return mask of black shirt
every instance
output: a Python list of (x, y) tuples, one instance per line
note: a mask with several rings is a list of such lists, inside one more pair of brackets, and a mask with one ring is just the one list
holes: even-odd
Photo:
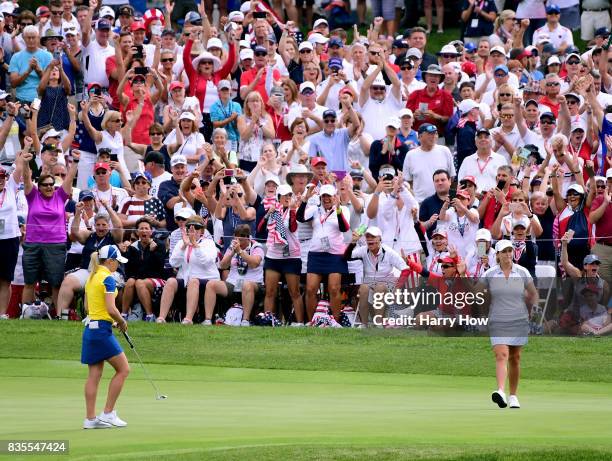
[[(435, 192), (433, 195), (426, 198), (421, 204), (419, 210), (419, 219), (421, 222), (425, 222), (429, 220), (434, 214), (439, 214), (442, 207), (444, 203), (444, 200), (440, 199), (438, 195)], [(432, 232), (437, 228), (437, 221), (427, 230), (428, 239), (432, 237)]]

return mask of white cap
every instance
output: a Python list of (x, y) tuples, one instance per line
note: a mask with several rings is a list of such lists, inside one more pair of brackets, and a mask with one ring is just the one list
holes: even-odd
[(471, 110), (475, 108), (479, 108), (479, 103), (471, 99), (465, 99), (459, 103), (458, 107), (462, 114), (466, 114), (467, 113)]
[(319, 33), (313, 33), (308, 37), (308, 41), (312, 43), (319, 44), (324, 44), (328, 42), (329, 40), (328, 38)]
[(219, 90), (224, 89), (231, 89), (231, 82), (228, 80), (220, 80), (218, 84), (217, 83), (217, 87)]
[(475, 239), (476, 241), (480, 240), (484, 240), (491, 243), (492, 237), (491, 233), (488, 229), (482, 228), (477, 231), (475, 235)]
[(240, 7), (240, 12), (244, 13), (242, 14), (247, 14), (250, 10), (251, 6), (251, 2), (249, 1), (245, 1), (247, 2), (242, 3)]
[(102, 260), (111, 259), (116, 260), (121, 263), (127, 263), (128, 259), (122, 256), (120, 251), (118, 247), (114, 245), (104, 245), (98, 252), (99, 258)]
[(214, 38), (210, 38), (207, 43), (207, 50), (209, 50), (212, 48), (216, 48), (223, 49), (223, 44), (221, 40), (219, 38), (213, 37)]
[(549, 57), (547, 61), (547, 65), (558, 64), (559, 64), (560, 66), (561, 62), (558, 56), (554, 55), (553, 55)]
[(299, 91), (301, 94), (303, 90), (309, 88), (314, 92), (315, 90), (316, 92), (315, 87), (313, 83), (309, 81), (308, 81), (301, 83), (299, 87)]
[(336, 194), (336, 189), (333, 185), (329, 184), (328, 184), (321, 186), (319, 194), (320, 196), (325, 195), (335, 196)]
[(461, 55), (460, 54), (454, 46), (449, 44), (445, 44), (441, 49), (438, 54), (454, 54), (457, 56)]
[(370, 235), (376, 237), (382, 237), (382, 232), (380, 228), (376, 226), (371, 226), (367, 228), (364, 235)]
[(408, 108), (403, 108), (405, 109), (400, 110), (398, 114), (398, 116), (400, 119), (404, 117), (404, 116), (408, 116), (412, 118), (414, 118), (414, 116), (412, 110)]
[(229, 21), (240, 21), (240, 22), (244, 20), (244, 15), (242, 12), (238, 11), (233, 11), (229, 13), (228, 17)]
[(53, 127), (46, 132), (44, 134), (41, 139), (41, 143), (42, 141), (44, 143), (48, 138), (52, 137), (56, 137), (61, 138), (62, 134), (61, 132), (56, 130)]
[(181, 113), (179, 117), (179, 120), (187, 120), (196, 121), (196, 117), (195, 116), (192, 112), (188, 111), (185, 111)]
[(545, 34), (540, 34), (537, 44), (539, 44), (550, 43), (550, 39), (549, 35), (544, 33)]
[(496, 243), (495, 247), (495, 251), (498, 253), (503, 251), (508, 248), (512, 248), (513, 247), (512, 243), (508, 240), (501, 240)]
[(401, 122), (399, 118), (394, 116), (393, 116), (388, 118), (386, 123), (385, 126), (388, 127), (392, 127), (396, 129), (399, 129), (401, 125)]
[(276, 192), (278, 197), (287, 195), (294, 192), (293, 191), (292, 188), (287, 184), (283, 184), (278, 187)]
[(252, 49), (248, 48), (244, 49), (242, 49), (239, 54), (240, 60), (253, 59), (254, 59), (254, 53)]
[(571, 125), (571, 132), (573, 132), (578, 129), (580, 129), (585, 132), (586, 132), (586, 128), (584, 123), (580, 121), (576, 121), (578, 122), (573, 122)]
[(612, 168), (611, 168), (606, 171), (606, 179), (612, 179)]
[(314, 29), (321, 25), (325, 25), (329, 27), (329, 25), (327, 20), (323, 18), (319, 18), (314, 22), (313, 29)]
[(301, 42), (298, 48), (298, 51), (300, 51), (304, 49), (308, 49), (312, 51), (314, 48), (311, 42), (307, 41), (302, 41), (304, 42)]
[(585, 193), (584, 189), (581, 185), (577, 184), (572, 184), (568, 189), (568, 191), (566, 192), (573, 191), (574, 191), (582, 195), (586, 194)]
[(178, 217), (185, 219), (189, 219), (191, 217), (195, 215), (195, 211), (192, 209), (188, 207), (181, 207), (179, 210), (174, 213), (175, 218)]
[(173, 167), (180, 164), (187, 165), (187, 160), (185, 156), (180, 154), (175, 154), (171, 159), (171, 167)]
[(277, 175), (273, 174), (268, 174), (267, 176), (266, 174), (264, 181), (264, 185), (269, 182), (273, 182), (274, 183), (278, 186), (280, 186), (280, 181)]
[(422, 59), (423, 55), (421, 51), (419, 49), (412, 47), (414, 48), (409, 48), (406, 53), (406, 57), (410, 57), (411, 56), (415, 57), (419, 59)]
[(111, 16), (114, 20), (115, 16), (115, 13), (113, 9), (109, 6), (102, 6), (99, 11), (99, 17), (102, 18), (106, 16)]
[(494, 52), (498, 52), (506, 56), (506, 52), (504, 48), (504, 47), (497, 45), (490, 49), (490, 54)]
[(243, 48), (247, 48), (250, 49), (250, 44), (248, 40), (247, 40), (244, 39), (239, 41), (239, 47), (242, 51)]
[(520, 217), (522, 218), (512, 220), (512, 229), (514, 229), (516, 227), (521, 226), (525, 228), (526, 230), (529, 226), (529, 219), (526, 217)]

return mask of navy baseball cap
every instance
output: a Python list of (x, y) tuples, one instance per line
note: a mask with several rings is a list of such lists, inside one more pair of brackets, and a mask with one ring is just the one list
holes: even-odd
[(329, 40), (328, 45), (329, 48), (336, 46), (341, 48), (345, 46), (344, 45), (342, 41), (339, 37), (333, 37)]
[(608, 28), (604, 27), (597, 28), (594, 34), (595, 37), (601, 36), (602, 37), (607, 37), (610, 35), (610, 31)]
[(97, 21), (96, 29), (99, 30), (110, 30), (111, 28), (111, 24), (107, 19), (103, 19), (103, 18)]
[(554, 4), (549, 4), (546, 8), (546, 14), (559, 14), (561, 13), (561, 9), (558, 5)]
[(268, 53), (268, 51), (264, 46), (256, 45), (253, 50), (255, 54), (256, 53)]
[(337, 116), (335, 111), (331, 109), (328, 109), (323, 112), (322, 117), (324, 119), (327, 117), (331, 117), (336, 118)]
[(328, 62), (328, 66), (330, 69), (334, 68), (341, 69), (343, 68), (342, 59), (335, 57), (331, 58), (330, 58)]
[(545, 118), (549, 118), (553, 120), (557, 120), (556, 119), (555, 115), (551, 112), (550, 111), (546, 111), (541, 114), (539, 118), (541, 119)]
[(90, 199), (94, 199), (95, 197), (91, 190), (87, 190), (87, 189), (79, 192), (79, 194), (78, 198), (80, 202)]
[(420, 134), (425, 133), (433, 133), (437, 132), (437, 128), (434, 124), (426, 123), (421, 125), (418, 129), (418, 133)]
[(409, 47), (407, 43), (402, 40), (394, 40), (392, 44), (392, 46), (393, 48), (408, 49)]

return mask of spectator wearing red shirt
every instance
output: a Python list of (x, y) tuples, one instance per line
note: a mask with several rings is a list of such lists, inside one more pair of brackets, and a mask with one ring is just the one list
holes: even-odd
[(495, 221), (504, 203), (509, 202), (513, 193), (515, 192), (516, 188), (511, 186), (513, 178), (512, 167), (508, 165), (503, 165), (498, 168), (496, 178), (498, 186), (502, 180), (504, 183), (502, 190), (497, 187), (489, 191), (484, 191), (483, 199), (480, 202), (478, 210), (480, 219), (483, 224), (483, 228), (490, 229)]
[(407, 107), (413, 111), (415, 119), (414, 129), (418, 129), (418, 127), (425, 123), (430, 123), (436, 125), (439, 133), (443, 135), (446, 124), (453, 113), (454, 105), (452, 95), (446, 91), (439, 88), (439, 84), (444, 81), (444, 74), (438, 65), (432, 64), (422, 74), (427, 87), (412, 92), (408, 98)]
[(275, 132), (275, 137), (273, 142), (276, 148), (284, 141), (289, 141), (292, 139), (292, 135), (285, 123), (287, 112), (284, 103), (284, 89), (280, 86), (276, 86), (272, 88), (266, 109), (272, 120)]
[(268, 103), (269, 95), (273, 82), (272, 68), (268, 65), (267, 50), (265, 47), (258, 45), (254, 47), (254, 66), (250, 69), (242, 73), (240, 80), (240, 97), (244, 100), (246, 100), (247, 95), (253, 91), (257, 91), (262, 96), (264, 103)]
[(561, 80), (557, 74), (547, 74), (545, 81), (545, 95), (539, 101), (540, 106), (547, 106), (550, 110), (555, 116), (555, 119), (559, 117), (560, 100), (559, 99), (561, 87)]
[[(600, 268), (601, 276), (609, 282), (612, 278), (612, 175), (612, 169), (608, 169), (606, 173), (606, 183), (604, 192), (597, 195), (591, 204), (589, 218), (590, 222), (595, 225), (595, 244), (592, 251), (599, 256), (601, 263)], [(598, 192), (600, 192), (600, 186), (597, 186)]]
[(131, 65), (132, 55), (129, 53), (133, 45), (133, 39), (132, 34), (128, 31), (124, 31), (120, 33), (119, 46), (115, 47), (115, 56), (111, 56), (106, 59), (106, 72), (109, 82), (108, 92), (112, 99), (112, 107), (116, 109), (120, 108), (120, 102), (117, 93), (118, 86), (125, 73), (125, 67)]

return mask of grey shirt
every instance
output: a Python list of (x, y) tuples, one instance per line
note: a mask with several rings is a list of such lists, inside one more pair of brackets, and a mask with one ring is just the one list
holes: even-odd
[(491, 304), (489, 312), (489, 320), (492, 322), (503, 322), (528, 321), (528, 312), (525, 300), (525, 291), (529, 283), (534, 282), (527, 269), (515, 263), (513, 263), (509, 277), (506, 278), (501, 268), (497, 265), (487, 270), (482, 276), (481, 281), (489, 290), (491, 297)]

